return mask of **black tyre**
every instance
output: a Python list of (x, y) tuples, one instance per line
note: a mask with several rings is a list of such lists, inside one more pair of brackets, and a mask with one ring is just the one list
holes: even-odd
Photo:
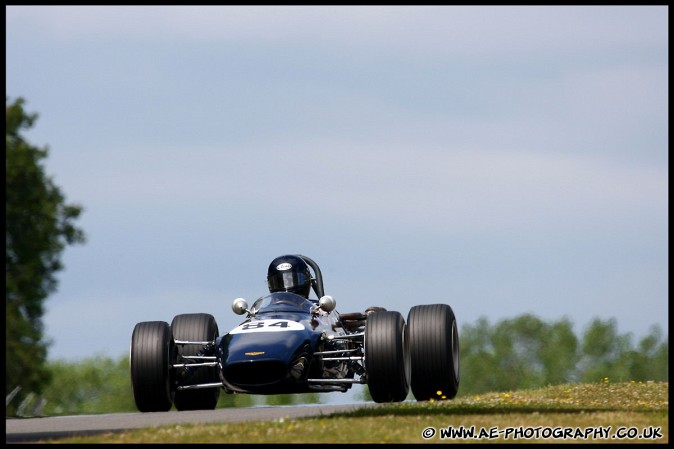
[(368, 388), (373, 400), (378, 403), (387, 402), (399, 402), (405, 400), (409, 392), (410, 366), (407, 333), (403, 317), (399, 312), (391, 311), (381, 311), (369, 315), (366, 322), (364, 342), (365, 356), (365, 364)]
[(409, 342), (411, 361), (411, 387), (413, 395), (418, 401), (452, 399), (456, 396), (459, 384), (459, 342), (458, 329), (454, 313), (450, 306), (445, 304), (435, 304), (431, 305), (421, 305), (412, 307), (408, 315), (408, 322)]
[[(198, 313), (194, 314), (183, 314), (175, 316), (171, 325), (171, 329), (174, 340), (195, 341), (214, 341), (218, 335), (218, 326), (213, 316), (209, 314)], [(215, 409), (220, 393), (220, 388), (208, 388), (204, 389), (184, 390), (176, 390), (174, 402), (176, 409), (180, 411), (185, 410)], [(195, 367), (190, 375), (182, 379), (177, 373), (179, 385), (190, 385), (217, 382), (219, 378), (216, 367)], [(200, 355), (203, 345), (176, 345), (178, 363), (184, 363), (181, 357), (183, 355), (187, 356)]]
[(132, 387), (135, 403), (140, 412), (164, 412), (170, 410), (172, 405), (172, 382), (170, 366), (171, 362), (172, 344), (170, 329), (168, 323), (160, 321), (144, 322), (136, 324), (132, 336), (130, 351), (130, 370)]

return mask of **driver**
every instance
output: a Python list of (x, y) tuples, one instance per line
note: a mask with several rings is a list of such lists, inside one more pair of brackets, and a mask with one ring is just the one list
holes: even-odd
[(311, 276), (308, 265), (300, 256), (292, 255), (284, 255), (276, 258), (271, 262), (268, 269), (267, 280), (270, 293), (285, 291), (295, 293), (308, 299), (311, 286)]

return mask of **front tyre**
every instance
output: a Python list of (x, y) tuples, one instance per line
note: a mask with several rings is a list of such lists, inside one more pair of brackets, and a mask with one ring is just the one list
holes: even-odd
[(132, 388), (135, 402), (139, 412), (162, 412), (169, 411), (172, 405), (172, 381), (170, 373), (172, 346), (171, 332), (168, 323), (159, 321), (137, 323), (133, 331), (130, 352), (130, 369)]
[(405, 400), (409, 391), (410, 365), (405, 323), (401, 313), (393, 311), (381, 311), (369, 315), (366, 322), (364, 342), (366, 371), (368, 388), (373, 400), (378, 403), (387, 402), (399, 402)]
[[(203, 313), (183, 314), (175, 316), (171, 325), (174, 340), (195, 341), (213, 341), (217, 338), (219, 333), (217, 323), (212, 315)], [(211, 410), (216, 408), (220, 392), (220, 388), (205, 388), (207, 389), (179, 390), (175, 392), (175, 405), (177, 410), (198, 410), (202, 409)], [(194, 371), (183, 380), (179, 380), (180, 385), (191, 385), (216, 382), (219, 380), (216, 367), (193, 367)], [(178, 363), (185, 363), (181, 356), (190, 356), (201, 355), (202, 345), (176, 345)]]
[(449, 305), (443, 304), (413, 306), (410, 310), (407, 321), (409, 330), (411, 365), (411, 387), (413, 395), (418, 401), (452, 399), (456, 396), (459, 384), (459, 341), (457, 324), (453, 311)]

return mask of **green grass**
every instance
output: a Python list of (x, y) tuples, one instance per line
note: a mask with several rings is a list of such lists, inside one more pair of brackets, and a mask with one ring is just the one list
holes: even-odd
[[(529, 390), (488, 393), (457, 398), (451, 401), (406, 402), (377, 407), (366, 407), (352, 412), (307, 418), (281, 419), (243, 423), (174, 425), (164, 427), (57, 440), (61, 443), (334, 443), (433, 443), (500, 442), (607, 443), (611, 442), (668, 443), (668, 382), (636, 382), (612, 383), (605, 379), (596, 384), (568, 384)], [(501, 431), (497, 438), (440, 438), (441, 431), (461, 426), (488, 433)], [(637, 432), (635, 438), (615, 439), (615, 434), (622, 432)], [(427, 440), (422, 437), (422, 431), (432, 427), (436, 434)], [(575, 432), (587, 432), (587, 438), (573, 438)], [(657, 437), (644, 439), (636, 437), (646, 432)], [(523, 438), (527, 433), (541, 438)], [(567, 431), (567, 439), (563, 438), (563, 431)], [(608, 439), (598, 432), (606, 432)], [(550, 437), (542, 438), (549, 431)]]

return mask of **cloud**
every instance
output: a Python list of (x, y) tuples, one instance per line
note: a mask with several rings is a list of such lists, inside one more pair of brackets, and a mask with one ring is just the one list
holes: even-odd
[[(46, 303), (48, 321), (44, 332), (48, 336), (59, 335), (50, 358), (59, 358), (72, 359), (91, 356), (95, 353), (101, 353), (115, 357), (127, 354), (134, 326), (141, 321), (165, 321), (170, 324), (174, 316), (184, 313), (211, 313), (216, 319), (222, 334), (238, 324), (243, 319), (231, 312), (231, 303), (236, 296), (226, 290), (221, 293), (196, 288), (166, 289), (154, 285), (144, 290), (140, 289), (134, 293), (119, 291), (88, 291), (82, 296), (59, 297)], [(80, 349), (84, 344), (90, 352), (82, 353)]]
[(19, 32), (34, 25), (52, 38), (60, 40), (97, 39), (208, 41), (219, 40), (239, 43), (243, 40), (262, 42), (280, 41), (297, 43), (311, 41), (324, 45), (339, 43), (357, 47), (376, 48), (412, 57), (420, 51), (422, 56), (473, 55), (477, 57), (508, 55), (527, 49), (543, 52), (564, 49), (594, 49), (598, 46), (659, 41), (666, 38), (666, 7), (640, 8), (614, 6), (602, 7), (546, 6), (343, 6), (339, 5), (307, 6), (272, 5), (236, 6), (7, 6), (8, 28)]
[(490, 232), (506, 228), (563, 232), (570, 227), (578, 231), (600, 233), (602, 227), (635, 216), (660, 220), (668, 194), (667, 169), (649, 165), (635, 166), (602, 156), (526, 151), (504, 151), (475, 148), (452, 149), (441, 145), (421, 142), (386, 142), (363, 144), (323, 141), (296, 142), (269, 146), (225, 147), (115, 148), (80, 162), (90, 170), (76, 170), (70, 174), (70, 190), (80, 193), (83, 204), (108, 205), (100, 214), (120, 216), (131, 211), (163, 216), (179, 210), (188, 216), (206, 212), (213, 218), (226, 217), (233, 211), (245, 214), (253, 208), (269, 214), (287, 214), (290, 206), (304, 216), (306, 209), (322, 217), (356, 216), (375, 225), (386, 221), (395, 227), (415, 227), (431, 233), (454, 232)]
[[(486, 314), (494, 320), (531, 311), (550, 319), (568, 314), (577, 323), (591, 315), (614, 316), (630, 329), (642, 329), (666, 315), (667, 282), (668, 126), (667, 10), (663, 7), (513, 6), (7, 6), (7, 91), (24, 97), (40, 117), (28, 140), (51, 148), (47, 167), (70, 200), (85, 206), (81, 223), (90, 238), (84, 247), (67, 248), (59, 292), (49, 300), (48, 331), (59, 340), (55, 353), (72, 352), (85, 336), (114, 328), (115, 342), (127, 347), (133, 323), (147, 319), (171, 319), (185, 304), (223, 315), (225, 330), (233, 297), (262, 294), (267, 263), (285, 252), (306, 253), (323, 267), (328, 290), (337, 296), (340, 311), (356, 311), (375, 304), (405, 313), (413, 303), (449, 302), (464, 324)], [(92, 345), (109, 345), (91, 336)]]

